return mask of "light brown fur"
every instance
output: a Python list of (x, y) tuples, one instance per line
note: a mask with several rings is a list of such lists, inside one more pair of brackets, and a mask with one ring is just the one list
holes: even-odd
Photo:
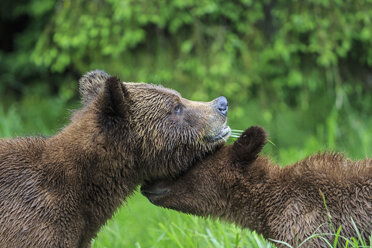
[[(362, 236), (368, 244), (372, 228), (372, 159), (366, 159), (358, 161), (352, 161), (343, 155), (334, 153), (325, 153), (314, 155), (287, 167), (281, 168), (273, 163), (266, 157), (257, 155), (266, 141), (266, 135), (263, 129), (256, 127), (251, 127), (232, 145), (226, 146), (193, 167), (177, 179), (166, 179), (147, 184), (142, 187), (142, 192), (149, 198), (151, 202), (157, 205), (196, 215), (218, 217), (263, 234), (265, 238), (283, 241), (296, 246), (315, 233), (335, 233), (342, 224), (341, 235), (348, 238), (358, 236), (351, 219), (353, 220)], [(322, 239), (318, 238), (305, 243), (305, 247), (328, 247)], [(332, 241), (334, 236), (326, 234), (325, 238)], [(323, 195), (327, 206), (323, 203)], [(340, 238), (340, 244), (344, 241)]]

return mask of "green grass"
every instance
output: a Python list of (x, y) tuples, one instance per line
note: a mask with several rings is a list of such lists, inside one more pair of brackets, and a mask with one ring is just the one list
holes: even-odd
[(125, 206), (119, 209), (112, 220), (111, 220), (102, 229), (93, 243), (93, 247), (175, 247), (179, 248), (194, 247), (275, 247), (260, 236), (247, 230), (242, 230), (234, 225), (231, 225), (210, 219), (206, 219), (184, 214), (174, 211), (160, 208), (153, 205), (144, 197), (140, 193), (136, 193), (133, 197), (130, 198)]
[[(93, 243), (92, 248), (114, 247), (226, 247), (253, 247), (276, 247), (256, 233), (248, 230), (242, 230), (234, 225), (215, 220), (196, 217), (157, 207), (151, 204), (147, 199), (137, 192), (117, 211), (115, 215), (101, 230)], [(333, 150), (342, 151), (352, 158), (363, 158), (371, 156), (372, 138), (372, 117), (365, 115), (361, 116), (354, 112), (348, 112), (329, 115), (323, 122), (314, 121), (311, 116), (305, 120), (307, 113), (297, 109), (279, 108), (274, 110), (262, 109), (260, 105), (255, 102), (244, 103), (245, 115), (238, 111), (229, 112), (230, 126), (234, 127), (234, 137), (251, 125), (262, 125), (269, 131), (271, 141), (266, 145), (264, 153), (268, 154), (277, 162), (284, 164), (292, 163), (313, 153), (328, 148)], [(11, 137), (29, 135), (51, 135), (57, 132), (68, 121), (69, 109), (77, 108), (78, 103), (69, 103), (61, 97), (47, 98), (29, 96), (18, 102), (0, 105), (0, 137)], [(346, 247), (364, 247), (365, 242), (358, 237), (354, 239), (349, 239)], [(335, 227), (334, 234), (337, 240), (328, 247), (337, 247), (339, 241), (344, 238), (339, 235), (340, 227)], [(308, 239), (317, 238), (325, 238), (325, 234), (315, 234)], [(270, 113), (276, 113), (276, 117), (270, 117)], [(307, 247), (305, 242), (301, 247)]]

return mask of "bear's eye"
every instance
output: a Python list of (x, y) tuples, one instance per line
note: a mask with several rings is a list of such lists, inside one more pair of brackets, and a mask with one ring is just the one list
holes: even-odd
[(175, 106), (174, 111), (175, 114), (181, 114), (182, 112), (182, 104), (179, 104)]

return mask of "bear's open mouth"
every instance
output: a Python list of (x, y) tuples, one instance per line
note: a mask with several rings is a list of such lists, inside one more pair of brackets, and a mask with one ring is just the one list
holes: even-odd
[(213, 142), (219, 141), (221, 140), (225, 140), (225, 142), (231, 133), (231, 128), (229, 126), (225, 126), (224, 128), (220, 130), (220, 131), (217, 135), (213, 136), (207, 136), (206, 139), (207, 141), (212, 143)]

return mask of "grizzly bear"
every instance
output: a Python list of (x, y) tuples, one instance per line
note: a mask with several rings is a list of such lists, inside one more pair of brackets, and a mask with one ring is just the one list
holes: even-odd
[(142, 83), (125, 83), (101, 71), (92, 71), (81, 78), (80, 85), (83, 107), (74, 113), (69, 124), (61, 132), (49, 138), (34, 137), (7, 139), (0, 139), (0, 247), (87, 247), (100, 228), (131, 193), (144, 181), (162, 177), (176, 176), (194, 162), (221, 146), (230, 133), (230, 129), (226, 124), (226, 115), (228, 108), (226, 98), (220, 97), (210, 102), (196, 102), (185, 99), (176, 91), (159, 86)]
[[(367, 243), (372, 229), (372, 159), (366, 159), (354, 162), (337, 153), (325, 153), (311, 156), (290, 166), (282, 168), (273, 164), (267, 157), (257, 155), (266, 142), (266, 133), (261, 127), (251, 127), (245, 131), (233, 145), (225, 146), (191, 168), (177, 179), (167, 179), (159, 180), (143, 185), (141, 191), (153, 204), (187, 213), (202, 216), (218, 217), (237, 224), (244, 228), (248, 228), (262, 234), (265, 238), (283, 241), (293, 246), (298, 246), (313, 234), (327, 234), (322, 237), (333, 241), (334, 235), (341, 226), (341, 236), (348, 238), (361, 236)], [(305, 247), (329, 247), (322, 238), (315, 238), (305, 243)], [(345, 242), (340, 236), (339, 243)]]

